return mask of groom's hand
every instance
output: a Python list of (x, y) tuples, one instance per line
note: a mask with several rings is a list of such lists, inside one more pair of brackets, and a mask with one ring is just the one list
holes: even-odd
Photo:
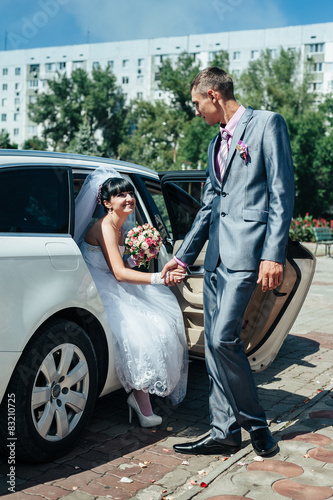
[(262, 260), (260, 264), (258, 277), (257, 284), (262, 283), (262, 291), (264, 292), (272, 290), (278, 287), (282, 283), (283, 275), (283, 264), (272, 261)]
[(171, 271), (178, 268), (178, 263), (173, 259), (172, 259), (168, 262), (167, 262), (163, 269), (161, 273), (161, 279), (165, 278), (165, 285), (167, 286), (171, 286), (176, 285), (176, 283), (173, 278), (173, 276), (167, 271)]

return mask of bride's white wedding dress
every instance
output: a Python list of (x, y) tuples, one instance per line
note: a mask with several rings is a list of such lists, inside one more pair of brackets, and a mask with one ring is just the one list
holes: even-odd
[[(171, 291), (163, 285), (140, 285), (118, 282), (108, 267), (100, 247), (89, 245), (84, 240), (81, 244), (81, 251), (91, 273), (107, 313), (113, 334), (115, 349), (115, 363), (118, 376), (127, 393), (133, 389), (141, 390), (161, 396), (170, 396), (171, 403), (178, 404), (186, 394), (188, 362), (187, 345), (182, 315), (177, 300)], [(123, 256), (124, 247), (120, 246), (119, 250)]]

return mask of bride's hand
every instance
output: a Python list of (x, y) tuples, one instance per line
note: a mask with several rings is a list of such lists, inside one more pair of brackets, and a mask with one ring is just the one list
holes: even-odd
[(168, 279), (165, 281), (168, 281), (167, 285), (173, 286), (181, 283), (183, 280), (186, 274), (184, 268), (183, 268), (180, 266), (179, 265), (176, 269), (169, 271), (169, 273), (167, 276)]

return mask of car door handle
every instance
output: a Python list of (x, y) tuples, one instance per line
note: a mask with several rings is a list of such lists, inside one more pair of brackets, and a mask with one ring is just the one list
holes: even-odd
[(199, 266), (193, 265), (192, 266), (188, 266), (186, 270), (187, 270), (187, 274), (191, 276), (194, 275), (203, 275), (204, 273), (204, 266), (198, 265)]

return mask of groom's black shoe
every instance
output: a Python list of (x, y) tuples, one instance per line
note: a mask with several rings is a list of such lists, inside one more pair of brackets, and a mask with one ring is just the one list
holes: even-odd
[(208, 455), (212, 454), (217, 455), (228, 455), (233, 454), (240, 450), (240, 445), (229, 445), (217, 442), (209, 435), (199, 440), (191, 443), (185, 443), (173, 446), (174, 450), (179, 453), (187, 454), (204, 455)]
[(261, 456), (268, 455), (272, 453), (276, 450), (278, 446), (276, 442), (272, 436), (268, 428), (260, 428), (255, 430), (250, 433), (252, 445), (256, 453)]

